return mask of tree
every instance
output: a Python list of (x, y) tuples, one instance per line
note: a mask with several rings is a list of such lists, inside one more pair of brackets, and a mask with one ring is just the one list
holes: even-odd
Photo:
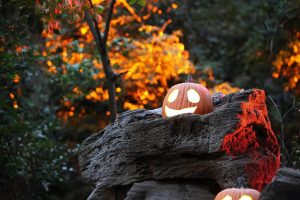
[(0, 194), (2, 199), (46, 199), (53, 190), (53, 185), (59, 185), (66, 180), (65, 174), (75, 170), (69, 164), (68, 158), (74, 154), (73, 150), (62, 144), (58, 137), (57, 133), (61, 123), (56, 119), (55, 107), (50, 97), (53, 91), (50, 90), (47, 75), (40, 62), (40, 57), (34, 53), (33, 47), (38, 48), (41, 40), (39, 36), (43, 26), (34, 13), (34, 1), (29, 0), (27, 1), (3, 1), (0, 3), (1, 7), (0, 40), (0, 91), (0, 153)]
[[(86, 1), (70, 0), (66, 2), (55, 1), (51, 1), (43, 7), (41, 6), (43, 13), (50, 13), (49, 28), (50, 31), (54, 30), (58, 30), (59, 26), (57, 22), (53, 18), (57, 17), (51, 14), (53, 13), (46, 10), (49, 9), (53, 10), (55, 14), (60, 14), (65, 11), (76, 11), (76, 18), (83, 15), (87, 22), (96, 43), (96, 46), (99, 52), (103, 66), (108, 88), (109, 100), (110, 113), (111, 123), (115, 120), (117, 116), (116, 94), (115, 89), (116, 91), (115, 83), (117, 80), (123, 73), (119, 74), (113, 71), (110, 60), (107, 47), (107, 40), (110, 28), (110, 25), (114, 8), (115, 6), (116, 0), (111, 0), (108, 10), (105, 25), (102, 37), (101, 31), (98, 24), (101, 19), (100, 13), (101, 15), (104, 8), (99, 5), (95, 7), (92, 0)], [(144, 4), (144, 1), (134, 1), (142, 5)], [(55, 2), (56, 2), (58, 6), (55, 6)], [(95, 1), (99, 3), (102, 1)]]
[[(61, 5), (58, 3), (53, 7), (49, 4), (40, 9), (44, 10), (49, 6), (53, 11), (48, 13), (54, 13), (57, 8), (62, 10), (56, 12), (60, 14), (56, 16), (50, 16), (46, 15), (45, 21), (49, 22), (47, 27), (60, 27), (60, 35), (53, 35), (51, 29), (43, 33), (46, 40), (46, 48), (43, 52), (50, 71), (56, 76), (60, 76), (61, 72), (65, 76), (70, 76), (70, 71), (74, 71), (75, 64), (80, 72), (77, 76), (85, 76), (85, 80), (92, 76), (98, 82), (86, 84), (70, 85), (71, 93), (68, 97), (75, 96), (79, 104), (73, 105), (76, 101), (71, 100), (71, 103), (65, 103), (70, 109), (59, 113), (61, 116), (66, 114), (72, 117), (74, 112), (74, 108), (82, 107), (79, 102), (87, 101), (97, 102), (107, 100), (106, 86), (109, 94), (109, 87), (103, 84), (103, 75), (107, 76), (105, 71), (104, 62), (97, 62), (98, 55), (93, 52), (94, 46), (91, 36), (94, 38), (96, 45), (100, 48), (102, 39), (106, 38), (107, 43), (102, 48), (100, 55), (106, 55), (104, 59), (109, 59), (110, 67), (113, 67), (116, 74), (124, 75), (122, 79), (125, 84), (117, 83), (117, 88), (113, 91), (119, 93), (116, 97), (120, 103), (119, 110), (131, 108), (138, 108), (146, 106), (151, 107), (159, 106), (159, 102), (163, 97), (168, 87), (168, 81), (173, 79), (178, 81), (178, 74), (182, 74), (193, 73), (193, 65), (188, 60), (188, 52), (184, 49), (184, 45), (180, 43), (179, 38), (182, 35), (180, 31), (175, 31), (171, 34), (164, 34), (165, 27), (171, 22), (167, 19), (165, 23), (161, 28), (159, 27), (142, 23), (142, 19), (152, 13), (152, 6), (151, 2), (145, 6), (140, 0), (134, 4), (138, 7), (134, 8), (125, 1), (110, 2), (109, 6), (95, 1), (97, 4), (93, 5), (89, 1), (84, 13), (78, 11), (81, 18), (69, 16), (64, 19), (64, 12), (70, 13), (70, 10), (63, 10), (68, 5)], [(69, 18), (79, 19), (71, 22), (71, 26), (62, 27), (56, 20), (62, 23), (65, 20), (69, 20)], [(99, 13), (108, 15), (108, 22), (104, 23), (99, 16)], [(140, 16), (136, 14), (134, 9), (147, 10)], [(101, 39), (97, 36), (96, 23), (99, 31), (107, 34), (100, 35)], [(115, 18), (111, 20), (112, 11), (119, 14)], [(84, 7), (85, 4), (78, 4), (78, 8)], [(105, 11), (101, 5), (108, 8), (107, 14)], [(111, 111), (105, 111), (108, 115), (112, 115)], [(115, 2), (115, 10), (113, 11), (113, 6)], [(147, 59), (153, 54), (153, 58)], [(65, 102), (69, 102), (69, 100), (62, 100)], [(74, 80), (78, 78), (74, 77), (71, 79)], [(76, 12), (71, 12), (76, 16)], [(61, 58), (58, 58), (58, 52)], [(74, 59), (68, 59), (73, 56)], [(87, 25), (84, 21), (88, 21)], [(111, 26), (107, 25), (111, 22)], [(127, 91), (127, 93), (120, 91)]]
[[(99, 51), (103, 65), (104, 70), (108, 86), (109, 100), (111, 114), (110, 114), (112, 123), (116, 118), (117, 116), (116, 93), (115, 90), (116, 90), (115, 83), (117, 79), (120, 75), (115, 73), (112, 69), (110, 59), (107, 50), (107, 39), (109, 32), (110, 24), (114, 7), (116, 1), (115, 0), (111, 0), (104, 31), (103, 38), (102, 36), (96, 20), (97, 19), (93, 19), (88, 10), (85, 10), (86, 19), (96, 42), (98, 51)], [(94, 7), (92, 1), (90, 0), (90, 5), (92, 8)]]

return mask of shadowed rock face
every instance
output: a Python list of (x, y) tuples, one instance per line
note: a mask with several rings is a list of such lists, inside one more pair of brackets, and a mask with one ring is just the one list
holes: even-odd
[(300, 170), (297, 170), (289, 168), (282, 168), (278, 170), (278, 171), (272, 182), (265, 187), (261, 194), (260, 199), (263, 200), (299, 200), (300, 198)]
[[(265, 104), (265, 93), (260, 90), (248, 90), (228, 95), (222, 98), (216, 98), (214, 111), (205, 115), (186, 114), (169, 118), (162, 118), (159, 110), (137, 110), (121, 113), (117, 120), (98, 133), (91, 136), (83, 142), (80, 151), (79, 161), (83, 177), (96, 184), (96, 188), (89, 199), (101, 199), (101, 195), (96, 195), (107, 189), (134, 184), (128, 194), (127, 199), (133, 199), (134, 191), (140, 191), (145, 186), (144, 192), (149, 194), (149, 188), (157, 187), (166, 192), (171, 191), (183, 184), (188, 185), (190, 191), (201, 190), (203, 195), (211, 195), (211, 191), (206, 190), (195, 183), (181, 183), (180, 179), (197, 179), (199, 184), (203, 180), (210, 180), (216, 183), (222, 189), (234, 186), (238, 176), (246, 175), (248, 182), (252, 188), (261, 190), (263, 186), (270, 182), (279, 166), (279, 149), (278, 144), (270, 125)], [(169, 187), (160, 187), (161, 180), (169, 180)], [(142, 185), (144, 180), (149, 186)], [(153, 182), (148, 180), (158, 180)]]
[(206, 182), (204, 181), (201, 183), (192, 180), (188, 181), (184, 180), (178, 181), (169, 180), (167, 181), (147, 181), (136, 183), (133, 186), (127, 194), (126, 200), (142, 200), (140, 199), (147, 200), (169, 199), (176, 200), (204, 200), (213, 199), (214, 197), (210, 190), (211, 190), (212, 183)]

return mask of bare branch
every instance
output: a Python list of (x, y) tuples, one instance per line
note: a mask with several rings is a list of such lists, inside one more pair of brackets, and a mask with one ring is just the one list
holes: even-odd
[[(92, 17), (89, 12), (89, 11), (86, 10), (85, 13), (85, 17), (91, 31), (96, 42), (97, 49), (99, 50), (101, 58), (107, 56), (106, 46), (103, 43), (102, 35), (101, 34), (98, 25), (97, 21), (94, 19)], [(102, 61), (104, 62), (103, 59)]]
[(90, 5), (93, 9), (94, 7), (94, 6), (92, 2), (92, 0), (89, 0)]
[(289, 113), (294, 110), (299, 106), (300, 106), (300, 103), (295, 104), (297, 103), (296, 102), (295, 98), (294, 98), (292, 107), (289, 109), (283, 114), (282, 115), (278, 107), (278, 106), (275, 102), (271, 96), (268, 96), (268, 99), (271, 101), (279, 115), (280, 119), (276, 119), (279, 121), (280, 125), (280, 139), (282, 154), (282, 160), (283, 166), (287, 166), (285, 165), (290, 162), (292, 158), (293, 152), (289, 153), (285, 145), (285, 141), (284, 124), (284, 120)]
[[(115, 121), (117, 114), (116, 98), (115, 89), (115, 83), (116, 79), (114, 77), (118, 76), (113, 71), (110, 63), (110, 59), (107, 50), (106, 43), (104, 43), (103, 38), (101, 34), (100, 29), (97, 22), (91, 15), (89, 11), (90, 10), (85, 10), (85, 17), (92, 33), (94, 38), (95, 39), (97, 48), (100, 54), (101, 59), (103, 66), (104, 71), (107, 82), (109, 97), (109, 106), (111, 113), (110, 118), (111, 122)], [(91, 6), (93, 9), (93, 5), (91, 1), (91, 0), (90, 1)]]
[(109, 8), (108, 15), (106, 21), (104, 33), (103, 40), (104, 44), (106, 44), (109, 32), (110, 24), (112, 17), (112, 15), (114, 7), (116, 0), (111, 0), (110, 6)]
[[(96, 42), (97, 46), (97, 49), (100, 45), (100, 43), (97, 35), (96, 28), (94, 26), (93, 20), (91, 16), (87, 10), (85, 10), (85, 18), (88, 24), (94, 38)], [(99, 50), (100, 52), (100, 49)]]
[(279, 109), (277, 104), (275, 102), (271, 96), (268, 96), (268, 98), (272, 103), (276, 110), (279, 115), (280, 119), (276, 119), (280, 122), (282, 121), (282, 115)]
[(288, 155), (288, 154), (285, 144), (284, 138), (285, 134), (284, 131), (284, 127), (283, 118), (281, 113), (279, 109), (277, 104), (275, 102), (271, 96), (268, 96), (268, 100), (269, 98), (270, 100), (274, 106), (279, 115), (280, 119), (279, 118), (280, 128), (280, 140), (282, 156), (282, 160), (283, 166), (286, 166), (287, 161), (286, 159), (286, 155)]
[(288, 114), (299, 106), (300, 106), (300, 102), (299, 104), (293, 105), (290, 109), (286, 111), (282, 117), (283, 120)]
[(114, 76), (114, 80), (116, 80), (127, 73), (129, 72), (127, 71), (123, 72), (120, 72), (122, 73), (116, 74)]

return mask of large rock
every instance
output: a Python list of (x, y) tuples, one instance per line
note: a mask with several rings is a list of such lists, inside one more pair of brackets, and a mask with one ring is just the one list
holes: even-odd
[(293, 169), (289, 168), (282, 168), (278, 170), (278, 171), (272, 182), (265, 187), (261, 194), (260, 199), (263, 200), (299, 200), (300, 198), (300, 170)]
[[(129, 187), (128, 198), (135, 199), (131, 196), (143, 183), (137, 184), (133, 183), (151, 180), (174, 180), (172, 188), (179, 187), (180, 180), (192, 179), (200, 183), (204, 180), (214, 181), (222, 189), (234, 186), (237, 178), (242, 175), (246, 176), (251, 187), (261, 190), (271, 180), (279, 166), (279, 147), (275, 136), (271, 128), (266, 109), (264, 90), (248, 90), (228, 95), (215, 102), (215, 110), (211, 113), (204, 115), (188, 114), (162, 119), (159, 111), (139, 110), (130, 111), (120, 114), (117, 120), (98, 133), (87, 138), (81, 146), (79, 161), (83, 177), (95, 184), (96, 188), (93, 194), (100, 194), (110, 188), (115, 191), (116, 187), (125, 186)], [(89, 199), (101, 199), (100, 195), (91, 195)], [(200, 186), (191, 184), (191, 191)], [(171, 191), (170, 187), (165, 187), (165, 192)], [(154, 185), (160, 185), (162, 182), (155, 182)], [(157, 193), (163, 193), (164, 187)], [(145, 192), (150, 191), (145, 186)], [(114, 199), (112, 194), (108, 199)]]
[(182, 180), (178, 181), (174, 180), (170, 180), (166, 181), (147, 181), (135, 183), (127, 194), (126, 200), (184, 200), (204, 200), (213, 199), (214, 195), (211, 193), (211, 189), (215, 186), (211, 183), (203, 183), (206, 181), (201, 182), (193, 180)]

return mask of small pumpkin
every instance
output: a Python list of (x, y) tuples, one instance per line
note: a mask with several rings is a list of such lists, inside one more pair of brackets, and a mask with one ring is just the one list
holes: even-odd
[(175, 85), (175, 86), (171, 87), (164, 99), (162, 109), (162, 117), (170, 117), (186, 113), (202, 114), (206, 114), (213, 111), (213, 104), (211, 96), (207, 88), (200, 84), (192, 83), (190, 79), (188, 82)]
[(245, 180), (243, 177), (239, 177), (237, 181), (237, 183), (236, 188), (229, 188), (222, 191), (218, 193), (214, 200), (258, 200), (260, 195), (260, 192), (254, 189), (246, 188), (245, 185)]

